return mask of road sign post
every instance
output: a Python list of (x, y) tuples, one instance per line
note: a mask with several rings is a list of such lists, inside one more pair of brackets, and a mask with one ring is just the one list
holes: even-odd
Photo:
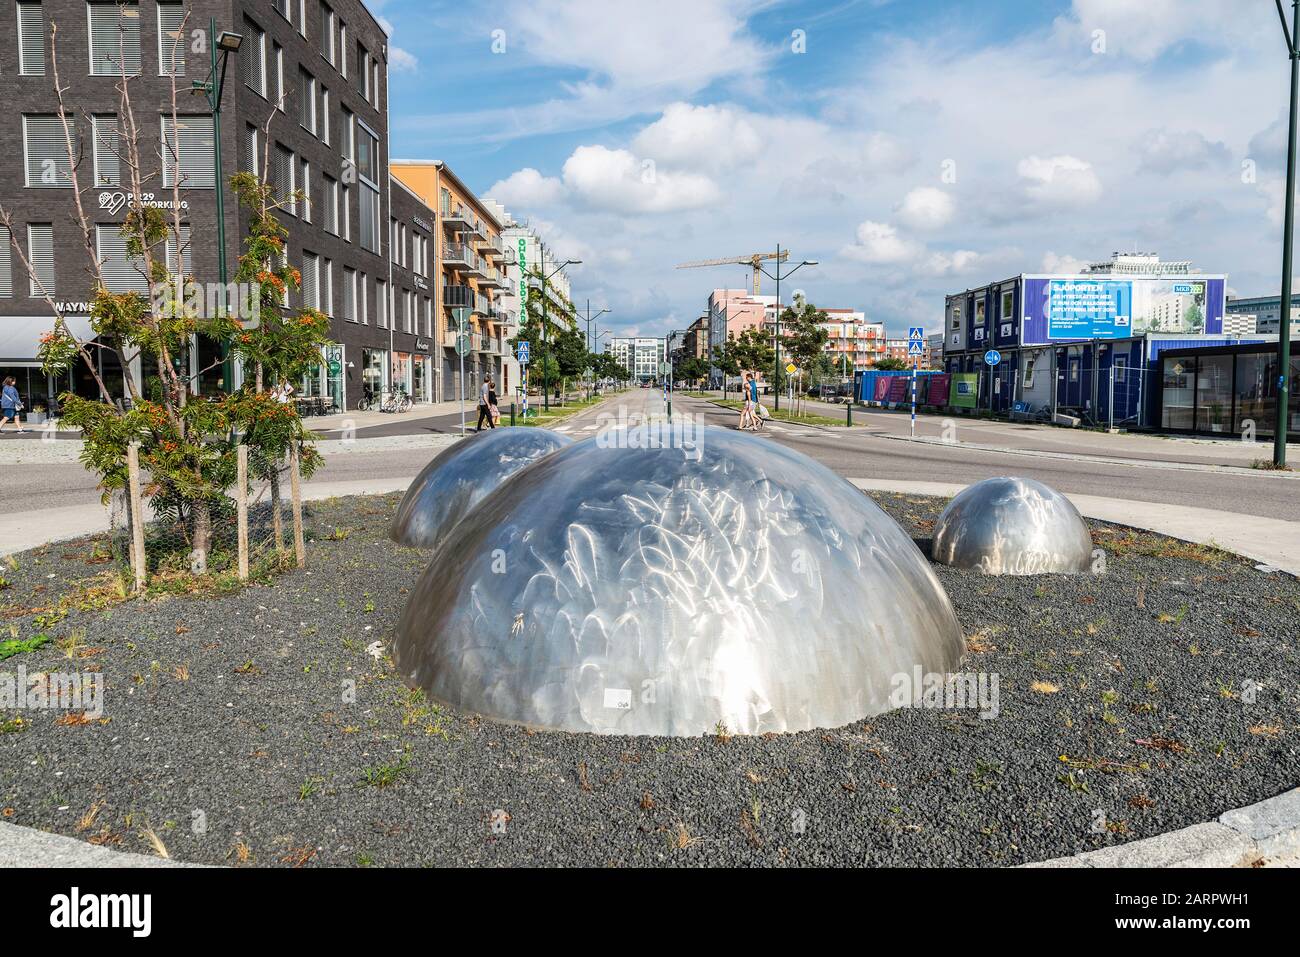
[[(522, 388), (522, 416), (525, 421), (528, 417), (528, 368), (530, 361), (530, 341), (519, 341), (516, 345), (516, 358), (522, 368), (523, 383)], [(520, 239), (521, 246), (524, 241)]]
[(989, 367), (990, 399), (990, 413), (994, 413), (994, 376), (992, 371), (1001, 361), (1001, 355), (999, 351), (995, 349), (988, 349), (984, 355), (985, 364)]
[(910, 389), (911, 406), (910, 419), (910, 436), (915, 437), (917, 397), (917, 382), (919, 357), (924, 355), (924, 327), (909, 327), (908, 344), (908, 354), (912, 361)]
[(465, 307), (458, 307), (453, 310), (453, 317), (457, 324), (457, 335), (455, 349), (459, 357), (460, 377), (459, 399), (461, 418), (461, 436), (464, 437), (466, 433), (466, 424), (464, 398), (465, 373), (464, 356), (467, 351), (465, 329), (470, 310)]

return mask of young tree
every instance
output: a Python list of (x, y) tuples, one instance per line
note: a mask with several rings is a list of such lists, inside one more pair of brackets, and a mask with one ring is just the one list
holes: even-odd
[[(96, 229), (83, 204), (81, 127), (90, 125), (88, 116), (79, 119), (68, 109), (59, 72), (57, 23), (50, 22), (50, 57), (67, 162), (66, 177), (93, 287), (89, 337), (75, 337), (51, 291), (45, 287), (16, 237), (8, 211), (0, 209), (0, 220), (9, 226), (13, 250), (53, 315), (53, 331), (42, 340), (40, 358), (47, 374), (63, 373), (80, 364), (95, 382), (99, 396), (92, 399), (69, 394), (62, 396), (65, 421), (83, 431), (83, 464), (99, 475), (106, 499), (124, 500), (128, 446), (138, 442), (140, 463), (155, 512), (176, 518), (185, 530), (192, 552), (191, 569), (204, 571), (212, 540), (214, 514), (231, 507), (225, 493), (235, 478), (235, 429), (302, 436), (292, 405), (273, 408), (259, 388), (236, 396), (218, 395), (206, 400), (196, 395), (198, 379), (224, 363), (221, 355), (204, 368), (192, 369), (191, 358), (199, 336), (222, 344), (237, 339), (248, 350), (260, 348), (266, 363), (292, 342), (293, 336), (271, 339), (271, 330), (259, 332), (226, 308), (207, 314), (193, 278), (185, 274), (189, 242), (180, 196), (185, 177), (181, 162), (177, 77), (171, 76), (169, 119), (172, 138), (160, 137), (155, 150), (137, 122), (132, 99), (132, 76), (122, 72), (115, 84), (118, 100), (118, 131), (97, 145), (116, 154), (122, 173), (122, 188), (129, 196), (121, 229), (127, 252), (139, 275), (143, 291), (110, 292), (95, 243)], [(98, 372), (97, 351), (113, 351), (120, 365), (125, 396), (113, 396)], [(170, 171), (170, 210), (144, 200), (163, 170)], [(320, 340), (320, 319), (308, 316), (298, 321), (314, 343)], [(264, 296), (262, 313), (248, 318), (261, 322), (268, 318)], [(278, 279), (296, 282), (297, 275), (284, 270)], [(183, 22), (172, 50), (186, 33)]]
[[(782, 312), (782, 350), (810, 378), (818, 363), (825, 355), (825, 346), (830, 336), (823, 324), (830, 321), (826, 313), (800, 298)], [(802, 411), (804, 399), (802, 394), (797, 398)]]
[(739, 375), (742, 370), (736, 356), (737, 341), (734, 334), (729, 334), (725, 342), (712, 347), (712, 365), (720, 370), (722, 377), (722, 388), (724, 401), (727, 394), (727, 378)]

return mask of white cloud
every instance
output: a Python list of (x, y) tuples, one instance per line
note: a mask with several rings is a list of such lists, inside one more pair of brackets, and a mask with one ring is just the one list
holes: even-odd
[(984, 257), (975, 251), (962, 249), (949, 252), (936, 251), (929, 254), (923, 262), (922, 270), (930, 275), (938, 277), (971, 272), (980, 264)]
[(606, 211), (628, 213), (660, 213), (700, 208), (717, 202), (720, 198), (718, 188), (709, 178), (698, 174), (663, 170), (651, 159), (638, 159), (631, 151), (597, 146), (579, 146), (563, 165), (563, 182), (572, 194), (588, 205)]
[(552, 177), (544, 177), (537, 169), (527, 167), (517, 171), (504, 180), (497, 181), (488, 191), (486, 195), (508, 206), (515, 205), (527, 207), (543, 207), (553, 205), (561, 200), (564, 192), (564, 187), (560, 180)]
[(700, 169), (720, 170), (744, 164), (752, 160), (762, 148), (762, 140), (751, 122), (740, 111), (724, 106), (694, 106), (679, 101), (668, 106), (660, 118), (642, 130), (633, 141), (633, 147), (640, 155), (653, 158), (661, 164)]
[(1160, 129), (1150, 131), (1142, 137), (1139, 147), (1141, 169), (1160, 174), (1167, 174), (1181, 170), (1196, 170), (1214, 168), (1224, 168), (1231, 160), (1231, 152), (1223, 142), (1212, 142), (1196, 130), (1173, 131)]
[(1017, 168), (1025, 194), (1029, 199), (1049, 207), (1060, 207), (1086, 205), (1100, 198), (1103, 186), (1090, 163), (1069, 155), (1061, 155), (1048, 158), (1031, 155), (1019, 161)]
[(396, 72), (417, 72), (419, 63), (418, 58), (401, 47), (389, 45), (391, 68)]
[(1044, 254), (1041, 264), (1041, 271), (1050, 274), (1072, 274), (1081, 272), (1088, 263), (1084, 260), (1065, 254), (1059, 255), (1052, 251), (1048, 251)]
[(904, 225), (920, 230), (933, 230), (947, 225), (953, 217), (956, 208), (950, 193), (934, 187), (919, 187), (910, 191), (904, 198), (897, 210), (898, 217)]
[(867, 220), (859, 224), (856, 231), (856, 242), (843, 248), (842, 253), (847, 257), (871, 264), (895, 264), (909, 261), (917, 257), (923, 248), (919, 244), (901, 237), (895, 227), (886, 223)]

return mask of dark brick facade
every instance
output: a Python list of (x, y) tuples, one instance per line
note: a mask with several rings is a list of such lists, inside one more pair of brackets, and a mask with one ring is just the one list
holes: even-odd
[[(333, 337), (341, 347), (340, 376), (346, 408), (353, 408), (362, 394), (363, 350), (383, 351), (385, 367), (391, 371), (391, 353), (428, 354), (435, 351), (437, 329), (426, 329), (422, 297), (434, 297), (432, 280), (422, 290), (410, 269), (390, 264), (390, 194), (403, 193), (396, 208), (409, 237), (418, 230), (431, 238), (437, 219), (419, 200), (388, 183), (387, 40), (377, 21), (358, 0), (330, 0), (335, 19), (334, 64), (321, 52), (322, 0), (257, 0), (245, 3), (186, 0), (185, 77), (178, 77), (180, 114), (207, 115), (207, 98), (188, 92), (191, 83), (209, 76), (209, 52), (194, 49), (194, 32), (215, 28), (243, 34), (245, 46), (256, 42), (252, 24), (265, 33), (267, 97), (245, 84), (238, 53), (229, 57), (221, 114), (221, 153), (226, 178), (247, 165), (245, 139), (250, 124), (261, 132), (270, 117), (270, 140), (293, 151), (299, 174), (304, 160), (310, 165), (310, 223), (300, 202), (297, 215), (283, 214), (290, 262), (301, 269), (306, 251), (331, 262), (333, 299), (327, 310), (333, 317)], [(44, 0), (46, 76), (21, 76), (13, 0), (4, 0), (0, 18), (0, 88), (6, 108), (0, 119), (0, 204), (10, 213), (21, 243), (28, 223), (54, 223), (56, 300), (75, 302), (90, 300), (92, 283), (73, 214), (71, 190), (25, 187), (23, 115), (56, 112), (49, 27), (57, 25), (58, 66), (67, 104), (75, 110), (85, 156), (79, 168), (88, 215), (96, 223), (121, 222), (122, 214), (100, 209), (91, 156), (90, 114), (120, 114), (115, 77), (90, 75), (85, 0)], [(135, 116), (142, 133), (142, 151), (156, 166), (162, 114), (170, 114), (171, 78), (160, 74), (158, 2), (139, 0), (141, 73), (129, 83)], [(345, 108), (378, 137), (374, 179), (379, 188), (378, 253), (361, 248), (360, 184), (344, 158)], [(181, 189), (191, 233), (190, 266), (199, 282), (215, 282), (218, 271), (215, 189)], [(25, 273), (14, 260), (14, 297), (0, 300), (0, 318), (48, 314), (43, 300), (29, 298)], [(325, 229), (327, 175), (347, 188), (347, 198), (350, 241)], [(247, 224), (232, 192), (225, 189), (225, 218), (229, 272), (233, 278)], [(316, 134), (301, 126), (299, 70), (306, 69), (316, 82)], [(357, 321), (346, 321), (344, 302), (346, 269), (355, 270), (365, 303), (353, 311)], [(368, 101), (361, 89), (362, 49), (377, 63), (377, 91)], [(417, 313), (412, 332), (402, 325), (402, 289), (414, 291)], [(284, 110), (277, 110), (277, 45), (283, 52)], [(376, 300), (380, 280), (394, 293), (396, 309), (381, 310)], [(328, 91), (329, 144), (323, 142), (324, 91)], [(150, 190), (169, 200), (155, 168)], [(337, 396), (339, 383), (321, 380), (318, 387)], [(397, 326), (383, 329), (377, 323), (384, 313)], [(291, 296), (290, 307), (302, 306), (301, 292)], [(305, 10), (307, 37), (298, 29)], [(345, 25), (345, 40), (338, 39), (339, 23)], [(259, 137), (258, 166), (265, 145)]]

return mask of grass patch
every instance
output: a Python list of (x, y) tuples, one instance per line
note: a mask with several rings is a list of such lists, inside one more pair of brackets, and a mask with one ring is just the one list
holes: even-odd
[(1254, 459), (1250, 467), (1255, 470), (1280, 471), (1290, 472), (1294, 470), (1290, 466), (1284, 465), (1279, 466), (1271, 459)]
[[(768, 407), (773, 421), (786, 422), (797, 424), (833, 427), (847, 427), (844, 417), (834, 418), (813, 413), (795, 414), (786, 409), (776, 410)], [(739, 411), (743, 406), (743, 401), (737, 400), (710, 399), (715, 405)]]
[[(546, 427), (557, 423), (602, 402), (607, 396), (602, 395), (568, 402), (565, 406), (552, 405), (549, 410), (544, 410), (539, 400), (537, 404), (531, 404), (527, 418), (517, 418), (517, 424), (525, 426), (537, 426)], [(503, 410), (501, 424), (509, 425), (508, 411)]]
[(1172, 559), (1182, 559), (1210, 565), (1217, 565), (1235, 558), (1232, 554), (1213, 545), (1202, 545), (1151, 533), (1134, 530), (1113, 531), (1103, 530), (1100, 543), (1105, 550), (1116, 557), (1135, 555), (1139, 556)]

